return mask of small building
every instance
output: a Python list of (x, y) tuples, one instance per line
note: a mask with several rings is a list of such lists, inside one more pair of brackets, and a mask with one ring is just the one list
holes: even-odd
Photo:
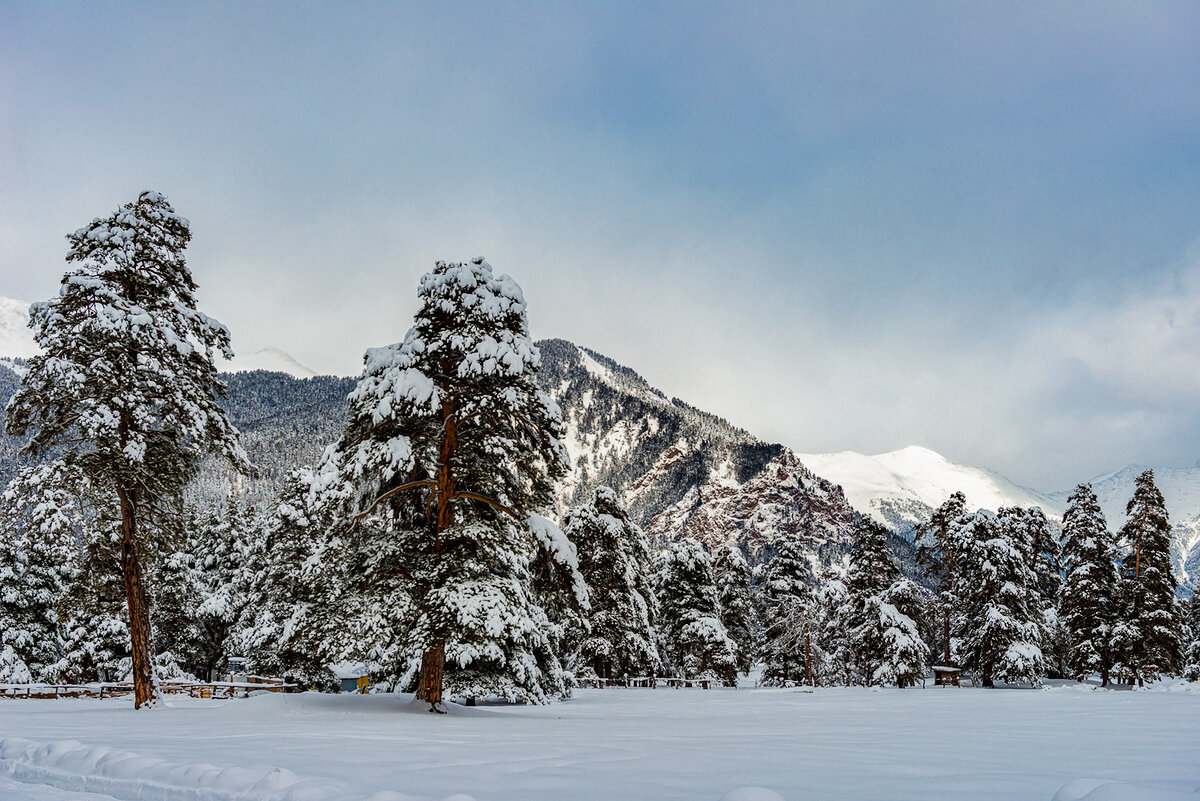
[(960, 686), (961, 668), (950, 666), (940, 666), (936, 665), (932, 668), (934, 675), (934, 680), (935, 686)]
[(364, 691), (365, 687), (369, 685), (369, 672), (364, 664), (347, 662), (331, 665), (330, 669), (335, 675), (338, 680), (339, 692), (347, 692), (352, 693)]

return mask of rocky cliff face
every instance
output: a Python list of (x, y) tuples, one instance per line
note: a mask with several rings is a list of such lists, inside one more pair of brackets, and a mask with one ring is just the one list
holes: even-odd
[(711, 547), (738, 543), (755, 560), (769, 556), (771, 540), (777, 535), (801, 539), (823, 563), (838, 560), (848, 551), (854, 513), (838, 486), (811, 473), (787, 447), (761, 441), (724, 420), (667, 397), (631, 370), (597, 353), (562, 340), (542, 341), (543, 367), (539, 380), (561, 405), (567, 427), (566, 444), (572, 467), (558, 494), (563, 509), (583, 501), (597, 484), (610, 486), (618, 492), (633, 517), (659, 545), (680, 537), (693, 537)]

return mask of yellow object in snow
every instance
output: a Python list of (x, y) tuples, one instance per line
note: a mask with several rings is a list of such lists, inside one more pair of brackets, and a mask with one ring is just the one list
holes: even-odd
[(356, 684), (358, 693), (366, 694), (371, 681), (368, 676), (363, 676), (358, 678)]

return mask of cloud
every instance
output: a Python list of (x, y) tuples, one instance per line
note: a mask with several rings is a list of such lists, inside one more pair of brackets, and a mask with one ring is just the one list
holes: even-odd
[(163, 190), (195, 226), (190, 258), (204, 308), (230, 325), (240, 351), (278, 345), (322, 371), (353, 372), (364, 348), (399, 339), (410, 323), (418, 277), (438, 259), (483, 255), (524, 285), (535, 335), (569, 337), (627, 363), (667, 391), (802, 450), (887, 450), (917, 442), (1039, 486), (1060, 487), (1130, 460), (1192, 462), (1200, 439), (1186, 403), (1195, 388), (1196, 269), (1182, 254), (1200, 235), (1194, 214), (1200, 177), (1200, 55), (1189, 34), (1200, 26), (1200, 6), (1187, 2), (1088, 5), (920, 3), (756, 4), (354, 4), (325, 8), (285, 4), (77, 4), (7, 3), (0, 83), (0, 294), (36, 299), (53, 293), (63, 269), (64, 235), (150, 186)]

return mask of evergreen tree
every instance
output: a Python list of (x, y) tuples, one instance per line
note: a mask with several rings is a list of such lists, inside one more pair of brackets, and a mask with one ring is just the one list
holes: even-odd
[(649, 541), (641, 528), (632, 522), (615, 492), (608, 487), (597, 487), (590, 502), (569, 511), (564, 520), (564, 533), (575, 544), (579, 557), (579, 568), (590, 592), (590, 611), (587, 615), (587, 627), (575, 628), (572, 649), (579, 671), (589, 672), (602, 679), (652, 675), (658, 671), (660, 659), (654, 636), (655, 604)]
[(759, 623), (753, 597), (753, 573), (740, 548), (732, 545), (720, 550), (714, 560), (714, 571), (717, 584), (722, 623), (737, 646), (737, 666), (740, 673), (749, 673), (758, 655)]
[(189, 225), (159, 193), (145, 191), (134, 202), (70, 235), (67, 262), (76, 265), (65, 274), (59, 297), (32, 306), (30, 323), (41, 352), (32, 358), (22, 386), (9, 404), (6, 425), (10, 435), (32, 435), (23, 451), (31, 456), (61, 449), (63, 462), (82, 471), (94, 487), (113, 493), (119, 506), (121, 523), (120, 568), (128, 607), (136, 709), (158, 700), (143, 561), (150, 556), (148, 530), (159, 505), (177, 495), (195, 473), (201, 456), (212, 451), (245, 471), (250, 465), (237, 440), (237, 433), (219, 403), (224, 391), (213, 362), (214, 349), (231, 358), (228, 329), (195, 309), (195, 285), (182, 255), (190, 236)]
[(125, 678), (125, 666), (132, 663), (127, 601), (120, 566), (121, 530), (113, 509), (113, 517), (106, 515), (89, 522), (82, 537), (84, 549), (74, 583), (59, 604), (64, 640), (60, 658), (50, 670), (56, 681), (75, 683), (98, 681), (118, 681)]
[(661, 555), (657, 585), (657, 595), (660, 606), (660, 621), (667, 646), (667, 657), (684, 678), (708, 678), (722, 681), (727, 686), (737, 686), (737, 647), (723, 625), (711, 557), (702, 544), (692, 539), (684, 539), (672, 543)]
[(321, 496), (349, 507), (354, 524), (331, 534), (341, 544), (324, 549), (329, 558), (342, 559), (341, 575), (349, 582), (342, 602), (359, 639), (354, 648), (420, 658), (417, 694), (439, 712), (444, 688), (456, 697), (496, 695), (542, 703), (566, 692), (566, 676), (554, 650), (551, 624), (536, 595), (530, 564), (539, 551), (561, 556), (561, 566), (571, 571), (573, 547), (538, 511), (552, 506), (554, 481), (566, 470), (560, 409), (534, 382), (541, 358), (529, 335), (525, 303), (518, 285), (508, 276), (495, 276), (486, 260), (439, 264), (421, 280), (416, 321), (402, 343), (368, 352), (363, 376), (352, 395), (347, 431), (323, 462)]
[(1100, 673), (1103, 686), (1108, 684), (1112, 657), (1110, 646), (1117, 589), (1116, 546), (1090, 484), (1082, 483), (1071, 493), (1063, 520), (1063, 539), (1062, 554), (1065, 576), (1060, 592), (1060, 618), (1068, 640), (1067, 664), (1072, 674), (1080, 681), (1090, 673)]
[(1183, 675), (1190, 681), (1200, 681), (1200, 597), (1194, 592), (1187, 606), (1187, 631), (1189, 638), (1189, 644), (1185, 653)]
[(952, 594), (955, 585), (954, 576), (956, 559), (955, 546), (956, 536), (954, 527), (966, 512), (966, 499), (962, 492), (955, 492), (933, 512), (929, 520), (917, 526), (915, 530), (916, 555), (926, 577), (932, 584), (940, 599), (942, 630), (941, 642), (942, 648), (941, 658), (947, 666), (953, 664), (951, 629), (956, 604)]
[[(156, 632), (155, 642), (158, 653), (184, 666), (188, 673), (210, 679), (202, 670), (201, 640), (202, 636), (196, 613), (196, 600), (201, 594), (200, 575), (194, 554), (186, 541), (178, 549), (156, 561), (152, 573), (154, 592), (151, 602), (151, 620)], [(199, 528), (199, 521), (190, 516), (188, 522)], [(185, 523), (188, 531), (193, 529)]]
[(196, 673), (212, 682), (232, 654), (239, 631), (253, 599), (253, 571), (252, 552), (258, 536), (258, 523), (253, 510), (241, 508), (231, 500), (223, 516), (212, 516), (188, 538), (187, 550), (191, 554), (197, 573), (197, 584), (191, 610), (198, 632)]
[(762, 584), (763, 655), (764, 668), (762, 680), (765, 684), (779, 686), (802, 684), (815, 685), (817, 675), (815, 647), (819, 631), (817, 600), (813, 587), (815, 583), (811, 565), (798, 542), (785, 536), (777, 536), (773, 543), (774, 555), (765, 568)]
[(827, 686), (850, 686), (855, 683), (854, 660), (851, 650), (852, 644), (851, 631), (846, 628), (852, 607), (851, 597), (844, 577), (832, 572), (815, 577), (816, 585), (812, 594), (811, 623), (812, 636), (806, 644), (805, 652), (813, 675), (812, 684)]
[(1040, 643), (1043, 627), (1033, 576), (1027, 562), (1028, 548), (996, 515), (986, 510), (980, 510), (965, 518), (957, 531), (955, 546), (957, 563), (954, 576), (954, 593), (961, 610), (955, 619), (955, 633), (960, 639), (963, 667), (978, 672), (984, 687), (993, 687), (995, 681), (1028, 681), (1037, 687), (1044, 664)]
[(868, 598), (864, 605), (869, 613), (861, 627), (852, 634), (856, 642), (867, 644), (866, 651), (873, 656), (867, 664), (872, 672), (863, 676), (866, 684), (873, 685), (894, 684), (901, 688), (913, 685), (925, 676), (929, 668), (929, 649), (922, 638), (917, 620), (924, 601), (920, 587), (908, 579), (897, 578), (888, 588)]
[[(11, 650), (14, 675), (27, 675), (44, 679), (60, 655), (63, 635), (57, 606), (74, 581), (77, 561), (74, 544), (79, 523), (78, 506), (82, 478), (76, 471), (64, 470), (61, 465), (49, 464), (22, 468), (0, 498), (0, 647)], [(24, 672), (14, 667), (19, 661)]]
[(895, 622), (895, 609), (885, 609), (884, 592), (901, 576), (893, 561), (887, 541), (887, 529), (870, 517), (860, 516), (856, 521), (847, 583), (848, 597), (842, 612), (842, 628), (847, 638), (846, 649), (847, 673), (855, 683), (875, 683), (877, 671), (884, 658), (884, 650), (887, 645), (885, 633)]
[[(327, 544), (337, 549), (339, 542), (326, 536), (336, 528), (330, 505), (317, 502), (323, 479), (307, 467), (291, 472), (272, 511), (264, 522), (262, 536), (252, 546), (248, 558), (252, 581), (245, 625), (237, 634), (236, 647), (258, 673), (282, 676), (305, 687), (331, 689), (338, 683), (329, 666), (339, 660), (349, 647), (341, 587), (347, 583), (340, 574), (341, 561), (323, 558)], [(373, 661), (378, 665), (388, 660), (377, 652)]]
[(1040, 508), (1005, 507), (998, 510), (998, 516), (1010, 539), (1024, 552), (1031, 579), (1031, 603), (1035, 606), (1042, 631), (1039, 640), (1044, 659), (1043, 668), (1057, 679), (1066, 676), (1066, 652), (1065, 635), (1058, 617), (1057, 602), (1062, 581), (1061, 564), (1061, 550), (1049, 522)]
[(1127, 521), (1119, 533), (1119, 540), (1129, 550), (1122, 562), (1119, 594), (1123, 627), (1119, 653), (1121, 671), (1143, 683), (1146, 674), (1177, 672), (1181, 666), (1182, 646), (1180, 629), (1181, 619), (1175, 595), (1176, 584), (1170, 561), (1171, 526), (1162, 494), (1155, 485), (1153, 471), (1148, 469), (1136, 479), (1134, 494), (1126, 506)]

